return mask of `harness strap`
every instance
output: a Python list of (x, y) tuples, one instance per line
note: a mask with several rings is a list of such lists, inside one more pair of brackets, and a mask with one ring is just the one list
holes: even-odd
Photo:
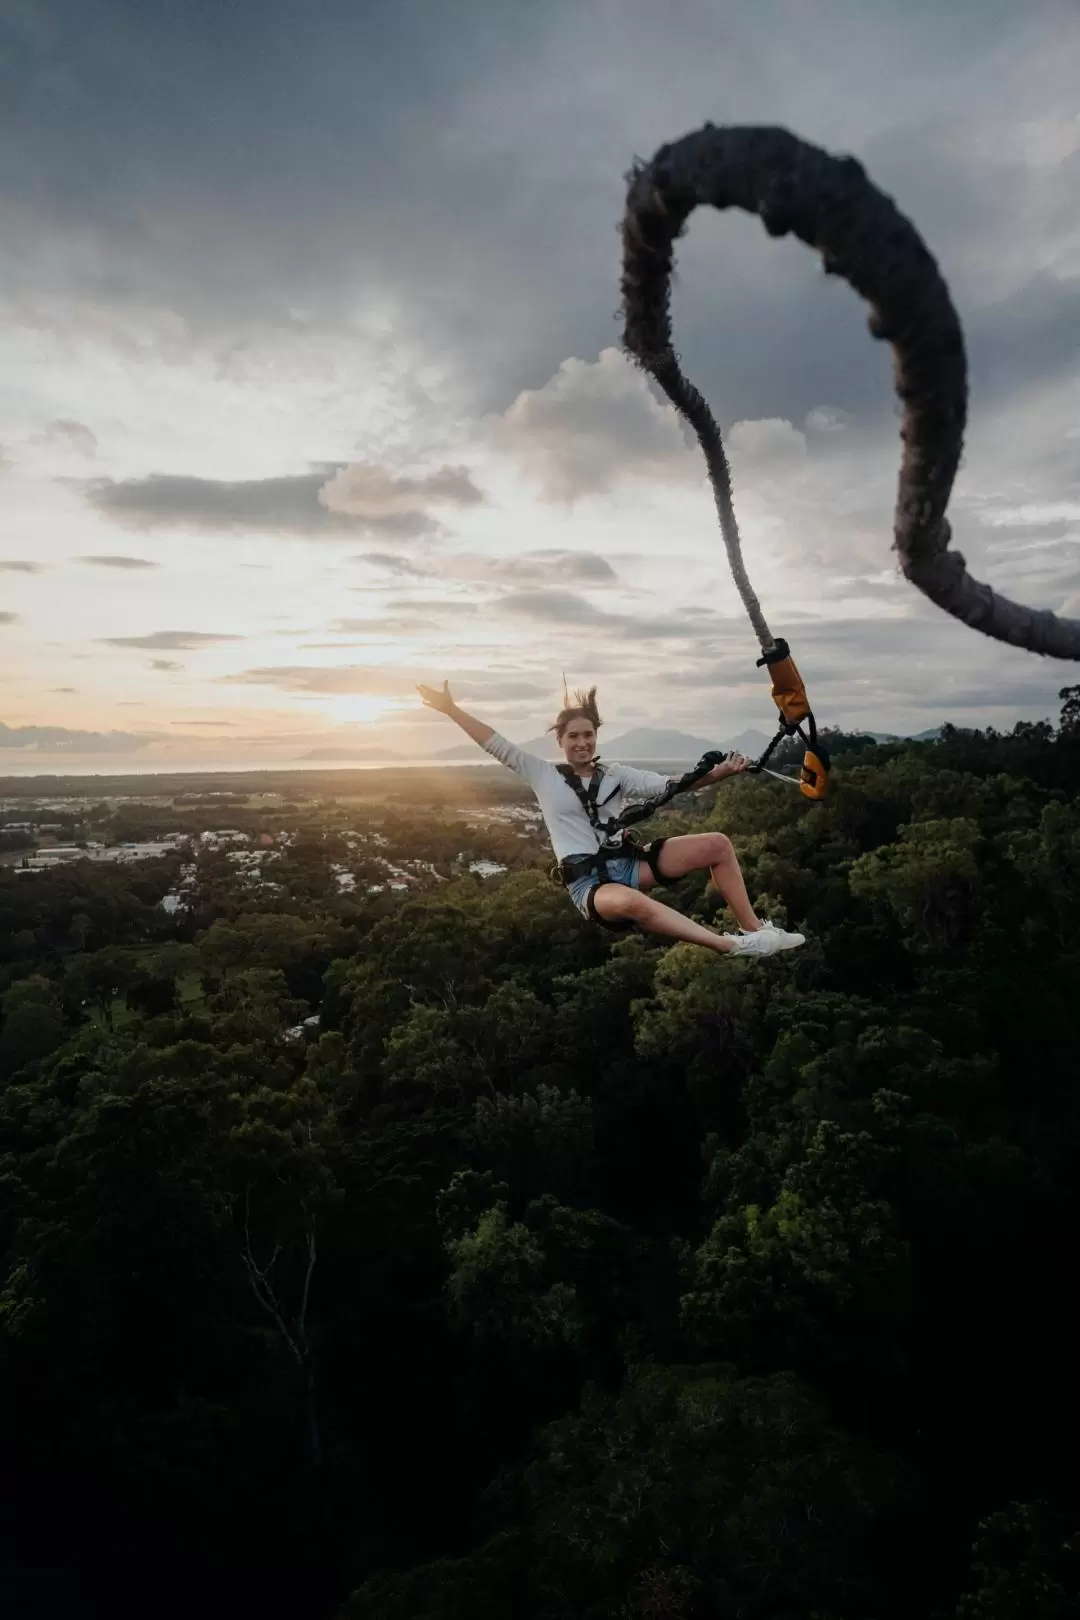
[(703, 755), (696, 765), (677, 779), (670, 780), (665, 788), (648, 800), (628, 806), (613, 824), (622, 829), (649, 818), (677, 795), (694, 787), (717, 765), (723, 762), (727, 756), (725, 752), (710, 750)]
[[(568, 764), (557, 765), (556, 769), (581, 803), (593, 828), (600, 833), (606, 834), (614, 825), (614, 821), (602, 821), (598, 812), (602, 806), (599, 800), (599, 791), (605, 768), (598, 762), (594, 762), (594, 771), (587, 789), (579, 776)], [(619, 789), (617, 785), (602, 803), (608, 803), (617, 796)]]
[(594, 852), (568, 856), (559, 861), (556, 868), (560, 881), (567, 886), (596, 871), (602, 883), (611, 881), (608, 862), (639, 852), (641, 847), (634, 835), (629, 835), (614, 843), (606, 843)]

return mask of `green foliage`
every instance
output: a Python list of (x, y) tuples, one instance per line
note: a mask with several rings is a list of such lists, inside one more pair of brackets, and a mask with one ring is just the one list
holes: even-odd
[(1069, 1521), (1040, 1504), (1013, 1504), (981, 1521), (973, 1550), (972, 1573), (974, 1586), (962, 1595), (955, 1611), (960, 1620), (1066, 1620), (1080, 1612), (1080, 1532), (1070, 1532)]
[(866, 1577), (871, 1523), (896, 1489), (895, 1468), (830, 1427), (821, 1405), (791, 1377), (741, 1378), (727, 1365), (634, 1368), (615, 1398), (586, 1390), (579, 1411), (548, 1428), (525, 1478), (525, 1501), (536, 1546), (536, 1614), (547, 1620), (596, 1620), (649, 1613), (648, 1602), (665, 1601), (670, 1615), (743, 1615), (748, 1620), (816, 1612), (864, 1613), (872, 1586)]
[(574, 1302), (573, 1287), (561, 1282), (544, 1287), (545, 1258), (541, 1244), (523, 1223), (509, 1221), (504, 1206), (497, 1205), (482, 1214), (475, 1229), (448, 1243), (451, 1267), (446, 1289), (454, 1319), (466, 1327), (479, 1340), (499, 1340), (515, 1345), (537, 1347), (570, 1335), (568, 1316)]
[[(312, 805), (281, 812), (300, 836), (275, 866), (281, 889), (252, 896), (223, 856), (202, 858), (195, 913), (171, 920), (155, 904), (171, 874), (97, 869), (0, 877), (0, 1454), (12, 1482), (0, 1544), (0, 1586), (57, 1594), (93, 1613), (234, 1614), (238, 1601), (276, 1620), (609, 1620), (864, 1620), (1048, 1620), (1076, 1612), (1076, 1196), (1080, 1181), (1080, 952), (1074, 926), (1080, 871), (1080, 765), (1073, 689), (1066, 689), (1062, 730), (1019, 726), (1009, 736), (949, 730), (932, 745), (841, 740), (831, 800), (813, 807), (779, 784), (740, 778), (682, 804), (662, 829), (728, 831), (761, 907), (809, 936), (795, 957), (752, 964), (586, 927), (522, 839), (515, 869), (490, 883), (464, 874), (405, 896), (338, 896), (329, 867), (346, 852), (336, 808)], [(378, 807), (392, 859), (451, 861), (483, 832), (444, 814), (433, 782), (431, 812)], [(720, 899), (693, 875), (669, 899), (721, 926)]]
[(979, 898), (978, 825), (966, 817), (955, 817), (945, 820), (918, 821), (901, 828), (899, 841), (863, 855), (851, 865), (850, 884), (854, 897), (883, 904), (897, 920), (907, 937), (918, 946), (943, 948), (954, 946), (975, 923)]
[(0, 1081), (45, 1058), (64, 1041), (66, 1033), (60, 999), (54, 984), (42, 975), (32, 975), (13, 984), (0, 998)]

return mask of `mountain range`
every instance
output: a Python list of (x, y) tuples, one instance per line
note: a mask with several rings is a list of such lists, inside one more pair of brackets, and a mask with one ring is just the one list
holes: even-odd
[[(769, 739), (765, 733), (750, 728), (726, 740), (709, 740), (673, 729), (638, 727), (601, 742), (600, 757), (626, 763), (641, 762), (694, 763), (706, 752), (713, 749), (755, 755), (763, 750)], [(521, 743), (524, 750), (546, 760), (557, 762), (563, 757), (552, 733)], [(476, 745), (467, 743), (445, 750), (435, 757), (447, 760), (474, 758), (478, 752)]]
[(404, 756), (384, 748), (371, 746), (365, 747), (352, 747), (326, 746), (313, 749), (298, 757), (298, 761), (333, 763), (379, 763), (399, 760)]
[[(626, 763), (691, 764), (711, 749), (742, 753), (752, 758), (761, 754), (770, 738), (764, 733), (751, 727), (723, 740), (710, 740), (674, 729), (637, 727), (602, 742), (600, 757)], [(327, 747), (312, 749), (300, 757), (302, 761), (332, 763), (390, 763), (407, 757), (393, 751), (376, 747)], [(525, 751), (552, 762), (558, 762), (563, 757), (552, 733), (528, 740), (521, 745)], [(444, 761), (471, 761), (479, 763), (484, 756), (475, 743), (466, 742), (438, 752), (430, 757)], [(879, 744), (907, 740), (930, 741), (938, 738), (942, 729), (938, 726), (906, 738), (895, 733), (863, 732)]]

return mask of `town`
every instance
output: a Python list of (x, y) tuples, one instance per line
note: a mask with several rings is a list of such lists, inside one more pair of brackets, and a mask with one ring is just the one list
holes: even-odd
[(171, 915), (197, 910), (201, 892), (210, 883), (219, 892), (223, 882), (250, 899), (288, 895), (298, 863), (310, 867), (317, 850), (327, 894), (400, 897), (467, 873), (486, 881), (516, 866), (541, 864), (546, 850), (541, 814), (530, 802), (507, 800), (505, 782), (493, 793), (459, 793), (449, 771), (442, 776), (442, 791), (420, 813), (399, 803), (402, 795), (336, 794), (287, 784), (282, 791), (159, 792), (149, 779), (134, 780), (129, 791), (99, 796), (67, 791), (39, 798), (0, 796), (0, 865), (21, 879), (81, 863), (121, 866), (156, 863), (162, 875), (161, 910)]

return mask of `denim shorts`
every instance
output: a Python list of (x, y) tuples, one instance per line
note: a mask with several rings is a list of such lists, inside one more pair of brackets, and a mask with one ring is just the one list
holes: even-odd
[[(638, 866), (643, 854), (639, 851), (632, 855), (608, 860), (609, 880), (636, 889), (640, 887), (638, 880)], [(597, 887), (599, 880), (598, 875), (594, 870), (566, 887), (572, 901), (582, 915), (592, 921), (588, 905), (590, 891)]]

